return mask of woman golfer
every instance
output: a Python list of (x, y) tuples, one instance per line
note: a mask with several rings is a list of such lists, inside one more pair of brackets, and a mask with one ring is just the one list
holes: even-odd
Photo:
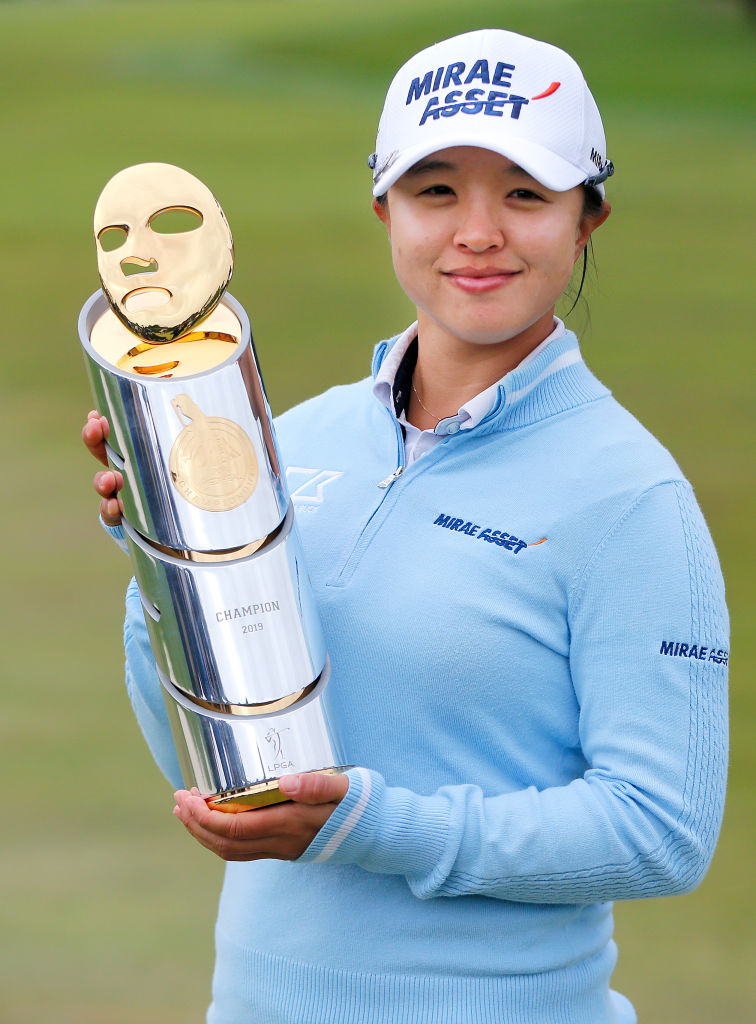
[[(629, 1002), (609, 988), (616, 956), (611, 901), (684, 892), (699, 883), (712, 856), (722, 813), (726, 758), (727, 617), (715, 551), (690, 487), (672, 458), (589, 372), (575, 337), (553, 313), (595, 231), (609, 215), (603, 184), (612, 172), (599, 113), (577, 64), (556, 47), (504, 31), (486, 29), (451, 38), (413, 56), (390, 84), (373, 157), (373, 208), (387, 229), (398, 282), (417, 308), (417, 322), (375, 349), (370, 377), (307, 401), (276, 421), (284, 462), (328, 473), (318, 499), (298, 509), (298, 522), (333, 664), (329, 693), (333, 719), (359, 766), (343, 777), (291, 776), (280, 783), (293, 802), (237, 816), (210, 810), (198, 795), (179, 790), (174, 813), (198, 841), (229, 862), (219, 910), (211, 1024), (606, 1024), (636, 1020)], [(180, 778), (136, 588), (128, 591), (126, 639), (129, 691), (154, 755), (176, 785)], [(106, 524), (119, 521), (112, 472), (95, 477)], [(84, 440), (97, 455), (108, 427), (91, 413)]]

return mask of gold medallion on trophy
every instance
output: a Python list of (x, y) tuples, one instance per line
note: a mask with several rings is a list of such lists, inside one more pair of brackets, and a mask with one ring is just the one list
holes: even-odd
[[(169, 466), (174, 485), (181, 495), (194, 506), (207, 511), (229, 511), (243, 504), (254, 492), (258, 479), (258, 462), (253, 445), (244, 431), (232, 421), (221, 417), (207, 417), (187, 395), (179, 395), (171, 402), (180, 420), (185, 425), (172, 447), (169, 459)], [(186, 418), (192, 420), (187, 425)]]

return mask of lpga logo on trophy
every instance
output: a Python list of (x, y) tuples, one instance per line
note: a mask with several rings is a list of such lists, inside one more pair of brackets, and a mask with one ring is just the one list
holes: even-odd
[(96, 403), (110, 421), (109, 462), (123, 474), (124, 528), (186, 787), (197, 786), (212, 806), (230, 811), (281, 801), (276, 777), (294, 771), (344, 771), (321, 700), (328, 678), (328, 660), (318, 614), (294, 529), (293, 515), (245, 310), (225, 292), (233, 267), (233, 242), (224, 214), (211, 192), (188, 172), (167, 164), (147, 163), (125, 169), (109, 180), (95, 208), (94, 225), (102, 289), (86, 302), (79, 317), (79, 334)]

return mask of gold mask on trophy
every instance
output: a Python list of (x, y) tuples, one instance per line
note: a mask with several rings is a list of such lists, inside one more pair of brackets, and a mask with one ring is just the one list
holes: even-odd
[(210, 190), (194, 176), (179, 167), (162, 163), (144, 163), (121, 170), (107, 183), (98, 200), (94, 215), (94, 228), (97, 245), (98, 267), (103, 290), (116, 316), (131, 331), (152, 344), (165, 344), (187, 333), (216, 307), (231, 277), (233, 266), (233, 241), (224, 213)]

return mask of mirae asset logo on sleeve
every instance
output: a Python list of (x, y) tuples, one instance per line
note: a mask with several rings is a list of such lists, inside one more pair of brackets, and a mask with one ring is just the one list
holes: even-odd
[(692, 643), (677, 641), (668, 641), (662, 640), (659, 653), (666, 656), (692, 659), (700, 661), (708, 661), (722, 665), (727, 665), (729, 658), (729, 650), (712, 647), (699, 643)]

